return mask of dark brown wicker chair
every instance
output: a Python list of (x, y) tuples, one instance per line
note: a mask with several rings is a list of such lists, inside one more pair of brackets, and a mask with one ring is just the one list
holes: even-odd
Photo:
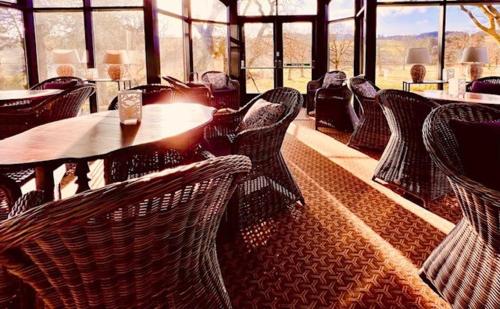
[(379, 150), (383, 150), (387, 144), (390, 136), (390, 130), (386, 119), (379, 104), (375, 103), (375, 93), (380, 89), (361, 76), (350, 78), (350, 87), (358, 103), (361, 110), (359, 123), (357, 124), (348, 144), (349, 146), (357, 148), (367, 148)]
[(169, 83), (169, 85), (173, 87), (175, 91), (174, 94), (174, 100), (177, 102), (183, 102), (198, 103), (209, 106), (212, 106), (212, 95), (209, 88), (205, 84), (187, 83), (183, 82), (173, 77), (169, 76), (164, 76), (163, 79)]
[[(142, 85), (131, 88), (130, 90), (138, 90), (142, 91), (142, 100), (143, 105), (153, 104), (158, 103), (172, 103), (174, 100), (174, 88), (169, 86), (157, 84), (151, 84), (149, 85)], [(118, 110), (118, 97), (115, 97), (109, 105), (108, 110)]]
[[(326, 75), (326, 74), (319, 78), (319, 79), (308, 82), (307, 86), (306, 107), (306, 111), (308, 115), (313, 111), (315, 110), (315, 99), (316, 93), (318, 89), (323, 88), (323, 82)], [(342, 71), (334, 70), (327, 73), (328, 74), (338, 74), (339, 76), (339, 85), (345, 84), (344, 83), (347, 78), (347, 75)]]
[(238, 81), (232, 78), (226, 74), (226, 87), (219, 89), (215, 89), (209, 80), (208, 75), (215, 73), (220, 73), (224, 74), (223, 72), (215, 71), (208, 71), (203, 73), (201, 77), (202, 82), (209, 85), (213, 98), (213, 106), (218, 109), (229, 108), (236, 110), (240, 108), (240, 85)]
[(16, 215), (0, 224), (0, 265), (12, 276), (31, 286), (44, 304), (51, 308), (158, 308), (162, 307), (185, 308), (230, 308), (231, 304), (223, 282), (216, 254), (216, 232), (228, 201), (240, 178), (245, 176), (251, 168), (250, 160), (242, 156), (229, 156), (204, 161), (91, 191), (66, 200), (57, 201), (38, 206)]
[[(480, 81), (489, 83), (497, 85), (500, 87), (500, 76), (489, 76), (487, 77), (483, 77), (476, 80), (479, 81)], [(467, 84), (466, 89), (467, 92), (471, 92), (472, 90), (472, 86), (473, 82)]]
[(77, 77), (69, 76), (65, 76), (61, 77), (57, 77), (48, 79), (41, 82), (35, 85), (30, 88), (32, 90), (42, 90), (50, 88), (54, 88), (66, 90), (75, 86), (84, 84), (83, 80)]
[(321, 126), (333, 127), (339, 130), (346, 131), (352, 131), (353, 128), (349, 113), (349, 107), (352, 97), (352, 93), (345, 84), (344, 86), (331, 86), (327, 88), (321, 88), (317, 90), (315, 98), (316, 105), (315, 124), (316, 129)]
[(451, 190), (444, 174), (433, 164), (429, 155), (424, 146), (422, 136), (422, 127), (427, 116), (438, 104), (419, 95), (399, 90), (380, 90), (376, 97), (377, 103), (381, 105), (392, 133), (390, 139), (376, 168), (373, 176), (374, 180), (381, 180), (397, 186), (406, 192), (419, 198), (426, 202), (433, 200), (442, 196)]
[[(41, 102), (24, 108), (0, 107), (0, 119), (3, 119), (0, 123), (0, 140), (25, 131), (37, 126), (47, 123), (77, 116), (81, 109), (82, 104), (94, 93), (95, 89), (93, 85), (86, 84), (84, 85), (76, 86), (66, 90), (59, 94), (46, 99)], [(16, 182), (20, 187), (34, 176), (34, 169), (22, 170), (11, 170), (1, 169), (0, 172)], [(12, 200), (4, 199), (2, 203), (8, 203), (12, 206)], [(5, 198), (13, 194), (11, 193), (1, 193)]]
[(499, 225), (500, 211), (500, 192), (484, 186), (480, 183), (469, 178), (465, 173), (456, 138), (450, 126), (450, 120), (455, 119), (465, 121), (473, 121), (480, 122), (500, 119), (500, 112), (481, 105), (451, 104), (436, 108), (429, 116), (425, 122), (423, 130), (425, 145), (435, 163), (448, 178), (460, 204), (464, 217), (432, 253), (424, 264), (421, 270), (421, 277), (437, 291), (455, 308), (500, 308), (500, 229)]
[[(243, 227), (252, 225), (268, 218), (279, 211), (292, 206), (298, 201), (305, 203), (301, 192), (290, 172), (281, 153), (281, 148), (283, 140), (290, 123), (295, 119), (299, 112), (303, 103), (303, 97), (297, 90), (289, 88), (279, 88), (266, 92), (255, 98), (235, 113), (215, 115), (213, 123), (206, 129), (205, 135), (208, 150), (217, 155), (230, 153), (248, 156), (252, 160), (253, 168), (250, 174), (244, 183), (240, 184), (235, 194), (236, 207), (230, 207), (230, 225)], [(271, 102), (287, 105), (286, 111), (281, 119), (273, 125), (237, 132), (237, 127), (250, 107), (261, 98)]]

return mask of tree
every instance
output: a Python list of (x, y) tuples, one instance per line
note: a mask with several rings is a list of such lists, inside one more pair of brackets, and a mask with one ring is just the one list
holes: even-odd
[(481, 23), (471, 10), (464, 5), (460, 5), (461, 10), (465, 12), (469, 17), (476, 27), (493, 38), (500, 46), (500, 28), (500, 13), (493, 4), (477, 4), (473, 6), (478, 8), (484, 14), (488, 20), (489, 25)]
[(354, 41), (352, 36), (352, 32), (347, 26), (340, 24), (334, 24), (335, 30), (330, 33), (329, 38), (329, 55), (330, 63), (335, 70), (339, 70), (344, 65), (347, 63), (351, 63), (353, 52)]

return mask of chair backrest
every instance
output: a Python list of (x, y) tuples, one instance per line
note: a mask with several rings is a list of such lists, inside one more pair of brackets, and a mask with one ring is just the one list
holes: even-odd
[[(173, 87), (157, 84), (150, 84), (148, 85), (142, 85), (131, 88), (130, 90), (140, 90), (142, 93), (142, 101), (143, 105), (153, 104), (158, 103), (169, 103), (173, 102), (174, 92)], [(107, 110), (118, 110), (118, 97), (115, 97), (111, 102)]]
[(101, 189), (81, 194), (69, 199), (52, 202), (31, 209), (0, 224), (0, 264), (7, 271), (33, 287), (41, 299), (51, 308), (153, 308), (166, 306), (188, 308), (202, 307), (208, 304), (218, 308), (230, 307), (217, 262), (215, 247), (216, 234), (221, 217), (239, 178), (251, 170), (250, 160), (243, 156), (228, 156), (208, 160), (105, 187)]
[(303, 97), (301, 93), (297, 90), (292, 88), (283, 87), (270, 90), (258, 96), (251, 101), (251, 105), (252, 104), (261, 98), (269, 102), (274, 103), (278, 103), (282, 104), (286, 106), (286, 110), (283, 115), (279, 122), (282, 123), (287, 123), (287, 125), (293, 121), (298, 115), (303, 104)]
[(80, 111), (83, 104), (95, 91), (95, 86), (90, 84), (85, 84), (83, 85), (75, 86), (66, 90), (59, 94), (52, 97), (48, 98), (40, 103), (35, 108), (39, 117), (38, 125), (77, 116)]
[(329, 75), (334, 75), (338, 79), (338, 83), (330, 83), (330, 85), (336, 86), (340, 86), (344, 84), (344, 83), (347, 79), (347, 76), (345, 72), (343, 71), (337, 70), (333, 70), (328, 72), (320, 78), (320, 81), (322, 85), (324, 84), (326, 76)]
[(219, 71), (207, 71), (202, 74), (201, 79), (204, 83), (210, 83), (209, 76), (211, 74), (225, 74), (226, 80), (226, 85), (227, 85), (229, 81), (229, 77), (226, 73)]
[[(478, 81), (485, 82), (497, 85), (500, 87), (500, 76), (489, 76), (487, 77), (483, 77), (476, 80), (475, 81)], [(466, 90), (467, 92), (471, 92), (473, 90), (471, 89), (474, 81), (466, 85)]]
[(380, 89), (377, 87), (370, 81), (361, 76), (358, 76), (350, 78), (349, 83), (351, 89), (353, 93), (360, 101), (366, 98), (370, 99), (374, 99), (376, 92)]
[(381, 106), (383, 110), (392, 134), (396, 134), (403, 139), (416, 139), (422, 142), (422, 129), (425, 119), (433, 109), (439, 106), (438, 104), (426, 98), (416, 94), (399, 90), (380, 90), (376, 96), (376, 100)]
[(77, 77), (71, 76), (63, 76), (61, 77), (57, 77), (48, 79), (41, 82), (37, 84), (30, 88), (30, 89), (35, 90), (42, 90), (51, 88), (54, 89), (66, 89), (71, 88), (78, 85), (82, 85), (84, 84), (83, 80)]

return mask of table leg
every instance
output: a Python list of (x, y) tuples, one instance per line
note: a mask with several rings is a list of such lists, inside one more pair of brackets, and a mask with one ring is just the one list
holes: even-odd
[(40, 166), (35, 169), (36, 182), (36, 186), (37, 190), (41, 190), (44, 191), (47, 201), (53, 201), (55, 197), (54, 194), (54, 188), (55, 188), (53, 172), (54, 172), (54, 168), (49, 166)]
[(90, 171), (88, 164), (86, 161), (81, 161), (79, 162), (78, 162), (76, 167), (75, 174), (77, 177), (76, 181), (74, 181), (78, 184), (78, 188), (76, 192), (76, 193), (80, 193), (84, 191), (86, 191), (90, 189), (89, 182), (90, 180), (87, 175)]

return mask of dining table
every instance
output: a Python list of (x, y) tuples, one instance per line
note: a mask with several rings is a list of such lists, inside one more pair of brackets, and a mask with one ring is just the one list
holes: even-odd
[(500, 107), (500, 95), (477, 93), (467, 92), (463, 95), (454, 95), (450, 94), (446, 91), (442, 90), (426, 90), (424, 91), (415, 91), (415, 93), (438, 102), (439, 103), (462, 103), (483, 104), (498, 108)]
[(89, 171), (88, 162), (100, 159), (122, 150), (133, 151), (135, 147), (143, 147), (161, 142), (162, 147), (183, 151), (188, 151), (198, 145), (203, 135), (204, 127), (210, 123), (216, 110), (213, 108), (194, 103), (173, 103), (169, 104), (154, 104), (143, 106), (141, 121), (135, 125), (124, 125), (120, 123), (119, 111), (107, 111), (53, 122), (39, 126), (0, 141), (0, 168), (13, 169), (35, 168), (37, 190), (43, 190), (47, 195), (47, 200), (53, 200), (55, 187), (53, 173), (56, 168), (62, 164), (69, 163), (76, 163), (75, 177), (77, 177), (78, 193), (89, 189), (89, 179), (87, 175)]
[(64, 90), (57, 89), (33, 90), (0, 90), (0, 106), (16, 102), (16, 106), (18, 102), (23, 102), (28, 101), (37, 100), (53, 96), (61, 93)]

